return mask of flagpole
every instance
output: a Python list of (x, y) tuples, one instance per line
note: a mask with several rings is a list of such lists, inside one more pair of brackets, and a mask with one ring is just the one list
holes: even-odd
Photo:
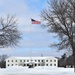
[[(41, 24), (41, 22), (30, 18), (32, 22), (30, 25), (30, 62), (32, 63), (32, 24)], [(32, 65), (34, 64), (30, 64)]]
[(31, 38), (32, 34), (32, 25), (30, 23), (30, 62), (32, 62), (32, 36)]

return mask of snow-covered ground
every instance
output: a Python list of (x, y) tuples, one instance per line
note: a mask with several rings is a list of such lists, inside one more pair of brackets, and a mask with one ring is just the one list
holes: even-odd
[(31, 68), (25, 67), (19, 66), (21, 67), (15, 66), (11, 67), (9, 67), (4, 69), (0, 69), (0, 75), (74, 75), (74, 71), (73, 73), (74, 69), (72, 68), (60, 68), (50, 67), (52, 68), (48, 67), (39, 67)]

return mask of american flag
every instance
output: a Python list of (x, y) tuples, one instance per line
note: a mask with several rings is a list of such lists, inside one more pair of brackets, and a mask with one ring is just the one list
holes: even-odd
[(41, 24), (41, 21), (36, 21), (38, 20), (31, 19), (32, 24)]

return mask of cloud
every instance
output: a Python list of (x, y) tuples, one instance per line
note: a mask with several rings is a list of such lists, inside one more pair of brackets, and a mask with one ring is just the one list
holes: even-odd
[(19, 47), (11, 48), (5, 48), (0, 50), (0, 54), (5, 53), (9, 55), (15, 55), (15, 56), (17, 55), (24, 56), (22, 55), (26, 56), (24, 55), (28, 56), (29, 55), (30, 43), (30, 24), (32, 28), (31, 32), (32, 42), (32, 48), (34, 49), (33, 51), (33, 55), (37, 56), (41, 54), (42, 53), (45, 55), (51, 55), (53, 52), (53, 55), (58, 55), (60, 54), (56, 53), (56, 50), (50, 50), (52, 49), (48, 47), (50, 43), (51, 43), (56, 40), (52, 38), (52, 34), (48, 34), (45, 29), (42, 28), (41, 25), (33, 25), (32, 26), (30, 17), (34, 19), (39, 20), (41, 19), (39, 15), (40, 15), (41, 10), (43, 10), (43, 9), (46, 4), (46, 2), (45, 2), (46, 0), (0, 0), (0, 16), (6, 16), (7, 14), (14, 15), (15, 13), (17, 20), (18, 18), (18, 27), (20, 32), (21, 30), (22, 35), (22, 39), (20, 40)]
[[(19, 0), (12, 1), (14, 0), (2, 0), (0, 1), (2, 4), (0, 7), (1, 8), (3, 9), (0, 9), (1, 12), (0, 13), (1, 17), (2, 16), (6, 15), (5, 16), (8, 14), (13, 15), (15, 14), (17, 19), (18, 19), (19, 26), (18, 24), (19, 28), (19, 30), (23, 32), (27, 32), (25, 31), (29, 32), (30, 30), (31, 21), (30, 17), (37, 19), (41, 18), (39, 17), (39, 13), (37, 11), (35, 15), (31, 10), (30, 12), (30, 5), (29, 7), (26, 3), (26, 1), (21, 0), (17, 1)], [(38, 31), (35, 27), (33, 27), (32, 30), (33, 31), (37, 30)], [(36, 15), (37, 15), (37, 16), (36, 17)]]

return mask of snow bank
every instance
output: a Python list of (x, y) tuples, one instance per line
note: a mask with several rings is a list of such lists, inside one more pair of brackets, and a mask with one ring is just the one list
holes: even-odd
[(12, 66), (14, 67), (9, 67), (5, 69), (0, 69), (0, 75), (74, 75), (73, 70), (73, 68), (64, 68), (50, 67), (45, 67), (47, 66), (43, 67), (39, 67), (31, 68), (19, 66)]

